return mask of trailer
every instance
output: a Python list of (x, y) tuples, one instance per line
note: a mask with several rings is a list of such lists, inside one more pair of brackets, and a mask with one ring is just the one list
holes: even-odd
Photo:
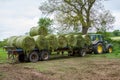
[[(23, 62), (27, 62), (27, 61), (31, 62), (44, 61), (49, 60), (51, 55), (52, 55), (52, 51), (50, 50), (40, 50), (37, 48), (36, 48), (33, 50), (29, 52), (22, 51), (24, 50), (20, 48), (18, 48), (5, 46), (4, 48), (7, 52), (8, 56), (8, 58), (13, 60), (15, 63), (16, 61)], [(65, 48), (59, 48), (53, 51), (57, 53), (57, 54), (62, 53), (63, 56), (65, 51), (66, 52), (68, 53), (68, 56), (75, 56), (73, 55), (77, 54), (82, 57), (86, 55), (86, 48), (81, 48), (71, 49), (67, 47)]]

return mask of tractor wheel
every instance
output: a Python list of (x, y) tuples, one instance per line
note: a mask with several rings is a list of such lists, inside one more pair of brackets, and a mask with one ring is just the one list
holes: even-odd
[(107, 50), (107, 53), (112, 53), (113, 49), (110, 45)]
[(42, 51), (40, 57), (42, 61), (48, 60), (49, 58), (49, 52), (47, 51)]
[(85, 49), (81, 49), (83, 50), (79, 51), (79, 55), (82, 57), (84, 57), (86, 54), (86, 50)]
[(96, 44), (96, 46), (94, 48), (94, 53), (97, 54), (102, 54), (103, 52), (103, 47), (102, 43), (100, 43)]
[(30, 53), (29, 57), (29, 61), (32, 62), (37, 62), (39, 60), (39, 56), (37, 52), (33, 51), (35, 52)]

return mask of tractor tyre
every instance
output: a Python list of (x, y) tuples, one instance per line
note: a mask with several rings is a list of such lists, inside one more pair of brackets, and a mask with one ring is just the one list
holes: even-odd
[(103, 52), (103, 47), (102, 43), (99, 43), (95, 45), (94, 49), (94, 53), (97, 54), (102, 54)]
[(30, 53), (29, 57), (29, 61), (32, 62), (37, 62), (39, 60), (39, 56), (37, 52), (33, 51), (35, 52)]
[(112, 45), (111, 47), (110, 45), (107, 49), (107, 53), (112, 53), (113, 51)]

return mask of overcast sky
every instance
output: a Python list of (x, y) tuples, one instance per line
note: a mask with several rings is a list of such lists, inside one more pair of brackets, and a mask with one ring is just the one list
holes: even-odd
[[(0, 40), (2, 40), (10, 36), (21, 35), (26, 34), (24, 33), (29, 32), (30, 28), (37, 25), (38, 20), (41, 16), (42, 17), (40, 10), (38, 9), (42, 1), (45, 1), (43, 0), (0, 0)], [(105, 9), (106, 9), (110, 10), (115, 17), (116, 19), (116, 21), (114, 25), (115, 25), (114, 29), (120, 29), (120, 19), (119, 21), (120, 17), (120, 0), (111, 0), (109, 1), (108, 1), (104, 3)]]

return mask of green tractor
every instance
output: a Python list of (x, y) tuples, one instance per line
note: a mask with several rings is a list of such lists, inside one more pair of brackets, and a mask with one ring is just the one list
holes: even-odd
[(96, 54), (108, 53), (112, 53), (113, 49), (112, 44), (111, 44), (104, 40), (104, 37), (100, 34), (89, 34), (89, 36), (91, 40), (92, 43), (89, 47), (88, 52), (90, 53), (94, 52)]

